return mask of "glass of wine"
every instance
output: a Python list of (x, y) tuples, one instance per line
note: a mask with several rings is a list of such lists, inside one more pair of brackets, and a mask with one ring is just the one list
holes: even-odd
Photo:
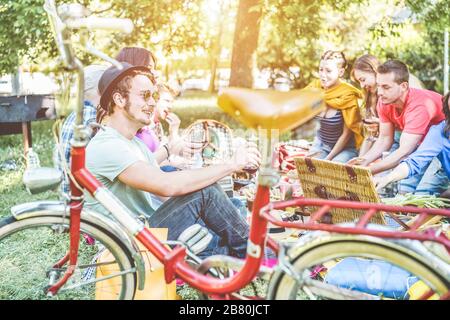
[(182, 157), (184, 158), (185, 162), (183, 169), (189, 169), (198, 168), (203, 166), (203, 161), (202, 152), (205, 145), (206, 138), (205, 133), (202, 127), (198, 126), (194, 126), (191, 131), (182, 135), (182, 139), (185, 146), (183, 149)]
[(376, 141), (378, 133), (378, 124), (376, 120), (371, 117), (369, 117), (364, 119), (363, 118), (364, 129), (365, 127), (366, 135), (368, 136), (367, 140), (372, 142)]
[[(259, 168), (252, 165), (247, 165), (247, 166), (243, 168), (243, 170), (251, 175), (255, 174), (258, 169)], [(256, 135), (255, 134), (251, 134), (247, 139), (247, 145), (249, 144), (253, 144), (257, 145), (258, 139)]]

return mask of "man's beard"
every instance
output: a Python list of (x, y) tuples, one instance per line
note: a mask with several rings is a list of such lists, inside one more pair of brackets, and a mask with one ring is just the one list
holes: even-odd
[(130, 101), (127, 101), (124, 107), (125, 113), (126, 111), (126, 115), (131, 121), (132, 119), (135, 123), (139, 123), (140, 127), (141, 128), (145, 126), (150, 125), (153, 123), (152, 118), (152, 114), (149, 115), (149, 117), (148, 121), (142, 120), (144, 119), (139, 119), (136, 117), (130, 112), (130, 108), (131, 106)]

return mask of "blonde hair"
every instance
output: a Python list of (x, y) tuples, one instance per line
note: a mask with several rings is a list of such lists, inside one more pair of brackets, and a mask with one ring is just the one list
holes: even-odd
[(357, 70), (368, 72), (375, 74), (377, 73), (377, 70), (380, 64), (378, 59), (374, 56), (369, 54), (365, 54), (355, 60), (350, 75), (353, 80), (356, 80), (354, 76), (354, 71)]

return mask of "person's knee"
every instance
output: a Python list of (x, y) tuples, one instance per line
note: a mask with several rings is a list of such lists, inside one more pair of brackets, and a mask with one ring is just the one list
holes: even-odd
[(218, 196), (222, 196), (226, 195), (220, 185), (216, 182), (202, 189), (201, 191), (204, 195), (208, 195), (210, 197)]
[(333, 159), (334, 162), (342, 163), (346, 163), (350, 160), (356, 157), (357, 157), (358, 154), (356, 150), (346, 150), (342, 152), (335, 157)]

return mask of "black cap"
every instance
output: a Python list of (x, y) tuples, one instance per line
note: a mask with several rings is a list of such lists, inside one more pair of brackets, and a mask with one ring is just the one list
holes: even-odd
[(111, 98), (111, 91), (121, 79), (130, 74), (131, 71), (136, 70), (147, 72), (151, 74), (151, 70), (147, 67), (143, 66), (134, 66), (126, 62), (121, 62), (123, 67), (120, 71), (116, 66), (112, 66), (105, 70), (99, 81), (98, 85), (98, 89), (101, 96), (100, 101), (100, 105), (105, 111)]

